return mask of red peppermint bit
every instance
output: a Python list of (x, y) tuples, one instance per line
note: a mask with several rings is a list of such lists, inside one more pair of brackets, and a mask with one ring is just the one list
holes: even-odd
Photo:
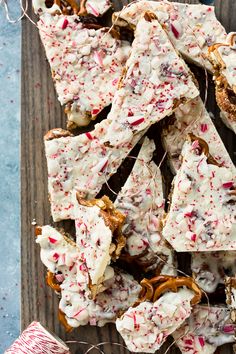
[(99, 12), (89, 3), (87, 3), (87, 5), (90, 9), (93, 15), (97, 17), (99, 16)]
[(198, 140), (195, 140), (192, 144), (192, 148), (195, 149), (201, 148), (200, 147)]
[(86, 309), (87, 308), (83, 308), (81, 309), (75, 314), (74, 314), (73, 318), (77, 317), (80, 313)]
[(191, 236), (191, 240), (194, 242), (195, 242), (197, 237), (196, 234), (194, 234)]
[(62, 283), (64, 280), (65, 279), (63, 274), (56, 274), (55, 276), (57, 281), (60, 283)]
[(190, 339), (187, 339), (184, 341), (186, 345), (192, 345), (193, 343), (194, 342)]
[(55, 239), (50, 237), (48, 238), (50, 243), (54, 244), (58, 241)]
[(98, 109), (93, 109), (91, 112), (92, 115), (96, 115), (101, 111)]
[(202, 348), (203, 346), (204, 348), (205, 342), (205, 341), (203, 337), (198, 337), (199, 342)]
[(202, 131), (203, 133), (207, 131), (208, 129), (208, 125), (206, 124), (201, 124), (200, 129), (201, 129), (201, 133)]
[(223, 183), (222, 187), (223, 185), (223, 188), (227, 189), (233, 187), (233, 182), (226, 182), (228, 183)]
[(129, 111), (128, 113), (128, 117), (130, 117), (134, 115), (132, 111)]
[(149, 195), (151, 195), (151, 189), (149, 188), (146, 189), (146, 194)]
[(231, 331), (233, 335), (235, 328), (235, 326), (231, 324), (226, 324), (223, 328), (223, 332), (227, 333), (231, 333)]
[(53, 254), (53, 258), (57, 261), (59, 259), (60, 255), (56, 252)]
[(116, 78), (112, 81), (112, 85), (115, 86), (116, 86), (119, 80), (120, 79)]
[(74, 263), (69, 267), (69, 271), (71, 271), (75, 265), (75, 263)]
[(86, 271), (87, 269), (87, 268), (85, 264), (81, 264), (79, 267), (80, 271)]
[(63, 30), (67, 28), (68, 24), (69, 23), (67, 19), (64, 19), (64, 21), (62, 25), (62, 28)]
[(186, 217), (192, 217), (193, 215), (193, 213), (192, 212), (188, 212), (183, 215)]
[(93, 140), (93, 138), (91, 134), (91, 133), (88, 132), (86, 133), (85, 134), (89, 140)]
[(171, 25), (171, 29), (176, 39), (178, 39), (180, 34), (179, 33), (175, 26), (172, 24)]
[(103, 64), (101, 52), (99, 52), (95, 50), (94, 53), (94, 57), (93, 57), (95, 62), (101, 67), (103, 67)]
[(136, 126), (142, 123), (143, 121), (144, 123), (144, 118), (141, 118), (131, 123), (132, 126)]
[(102, 167), (100, 171), (103, 172), (104, 172), (104, 171), (108, 164), (108, 160), (107, 160)]

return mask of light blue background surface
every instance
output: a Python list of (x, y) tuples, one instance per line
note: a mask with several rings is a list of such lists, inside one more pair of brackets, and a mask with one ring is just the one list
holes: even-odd
[[(1, 237), (0, 248), (1, 252), (0, 257), (0, 352), (2, 354), (19, 335), (20, 325), (20, 234), (19, 189), (19, 157), (20, 123), (20, 23), (14, 24), (8, 23), (0, 0), (0, 131), (1, 135), (0, 142), (0, 229)], [(8, 0), (11, 16), (15, 18), (19, 16), (20, 10), (18, 0)]]

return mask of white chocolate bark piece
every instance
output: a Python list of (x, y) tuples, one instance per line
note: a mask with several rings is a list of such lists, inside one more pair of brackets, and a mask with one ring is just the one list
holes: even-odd
[(176, 251), (180, 252), (189, 251), (205, 251), (236, 250), (236, 226), (235, 222), (236, 214), (234, 190), (235, 182), (235, 176), (230, 168), (216, 166), (207, 162), (207, 156), (201, 150), (198, 140), (192, 142), (188, 141), (183, 145), (182, 156), (183, 162), (173, 182), (173, 192), (171, 198), (171, 202), (170, 209), (165, 221), (165, 225), (163, 231), (163, 235)]
[(61, 299), (59, 305), (60, 310), (65, 313), (68, 324), (72, 327), (77, 327), (89, 324), (93, 326), (95, 325), (101, 327), (108, 323), (114, 323), (120, 312), (125, 311), (130, 306), (136, 302), (140, 291), (140, 285), (134, 280), (132, 276), (121, 271), (115, 271), (114, 277), (104, 283), (106, 290), (98, 294), (93, 301), (90, 297), (90, 292), (76, 283), (77, 279), (68, 278), (61, 284)]
[(110, 248), (112, 243), (112, 232), (110, 228), (106, 225), (103, 218), (100, 214), (100, 209), (98, 206), (88, 207), (80, 205), (76, 208), (76, 217), (75, 221), (76, 231), (76, 242), (78, 246), (84, 254), (84, 258), (87, 266), (91, 281), (92, 285), (98, 284), (101, 278), (103, 278), (106, 267), (110, 264), (111, 260), (110, 252)]
[(210, 6), (191, 4), (174, 3), (166, 1), (142, 1), (135, 2), (125, 8), (121, 11), (113, 15), (113, 22), (118, 25), (135, 27), (143, 12), (147, 11), (151, 11), (155, 13), (161, 25), (163, 25), (176, 49), (188, 60), (212, 72), (213, 68), (208, 58), (208, 47), (217, 42), (221, 42), (225, 40), (227, 34), (224, 28), (216, 18), (214, 11), (214, 7)]
[(230, 316), (231, 320), (235, 325), (236, 323), (236, 280), (235, 275), (232, 277), (227, 277), (225, 280), (226, 298), (226, 302), (230, 311)]
[(182, 288), (177, 293), (169, 292), (165, 293), (155, 302), (144, 302), (133, 308), (129, 308), (121, 317), (116, 320), (116, 328), (124, 340), (126, 345), (131, 352), (155, 353), (165, 341), (168, 335), (172, 334), (191, 314), (191, 306), (190, 302), (193, 297), (193, 292), (187, 289)]
[[(126, 243), (125, 250), (130, 256), (136, 256), (145, 255), (138, 260), (147, 264), (151, 264), (147, 266), (149, 270), (160, 266), (162, 274), (175, 275), (175, 271), (173, 265), (173, 253), (161, 235), (161, 228), (160, 223), (164, 213), (164, 202), (162, 182), (162, 178), (160, 170), (152, 160), (155, 144), (153, 140), (150, 140), (146, 137), (143, 143), (131, 173), (118, 195), (114, 204), (117, 209), (123, 213), (126, 217), (122, 231), (124, 235), (127, 239)], [(165, 258), (165, 263), (161, 262), (159, 258)]]
[(124, 311), (130, 306), (137, 301), (139, 293), (141, 289), (140, 285), (134, 280), (132, 276), (116, 269), (110, 267), (109, 276), (104, 281), (104, 292), (98, 294), (95, 300), (91, 300), (91, 295), (89, 287), (89, 273), (85, 262), (80, 251), (73, 241), (70, 242), (62, 233), (50, 226), (42, 226), (41, 235), (38, 235), (36, 242), (41, 246), (41, 260), (51, 273), (52, 272), (60, 285), (61, 290), (60, 294), (61, 298), (59, 308), (65, 313), (68, 324), (72, 327), (76, 327), (88, 324), (102, 326), (109, 322), (114, 322), (120, 311)]
[(87, 267), (90, 278), (91, 286), (96, 285), (103, 282), (106, 270), (112, 259), (114, 262), (119, 256), (121, 251), (125, 244), (125, 239), (122, 234), (121, 230), (125, 217), (115, 209), (108, 197), (104, 197), (95, 201), (88, 201), (88, 205), (85, 205), (87, 201), (83, 201), (78, 200), (75, 210), (76, 243), (79, 248)]
[[(87, 12), (87, 14), (91, 14), (95, 16), (95, 17), (102, 16), (111, 6), (111, 2), (108, 0), (87, 0), (85, 4), (85, 8)], [(46, 6), (46, 1), (44, 0), (32, 0), (33, 7), (36, 14), (40, 16), (44, 13), (48, 13), (52, 15), (58, 14), (62, 13), (61, 6), (57, 5), (55, 1), (51, 7)]]
[(210, 147), (211, 154), (217, 162), (223, 165), (223, 166), (235, 169), (234, 165), (213, 123), (209, 114), (205, 108), (203, 103), (200, 97), (197, 98), (184, 105), (177, 108), (174, 114), (174, 121), (167, 128), (163, 129), (162, 136), (164, 145), (168, 153), (171, 170), (174, 174), (178, 170), (181, 164), (180, 157), (182, 148), (187, 134), (191, 132), (195, 135), (200, 137), (206, 141)]
[(235, 326), (230, 323), (229, 310), (225, 307), (210, 307), (202, 305), (195, 305), (190, 316), (181, 327), (176, 330), (172, 335), (176, 344), (182, 353), (195, 354), (212, 354), (216, 352), (217, 347), (227, 343), (231, 343), (235, 342), (235, 335), (234, 337)]
[(144, 13), (136, 26), (135, 35), (130, 56), (126, 64), (125, 76), (122, 79), (119, 89), (115, 95), (111, 110), (109, 114), (109, 118), (113, 118), (112, 123), (108, 129), (112, 135), (110, 142), (113, 146), (117, 139), (130, 139), (131, 136), (157, 122), (173, 112), (180, 104), (188, 101), (198, 96), (198, 90), (192, 80), (192, 75), (185, 63), (179, 56), (175, 50), (166, 33), (159, 23), (154, 14), (150, 13)]
[(77, 15), (66, 16), (64, 15), (57, 15), (53, 16), (46, 13), (39, 18), (38, 25), (40, 35), (51, 70), (53, 79), (60, 104), (63, 105), (67, 104), (66, 112), (67, 112), (69, 121), (81, 126), (86, 125), (97, 116), (102, 109), (110, 104), (117, 89), (117, 84), (127, 59), (130, 52), (130, 47), (129, 43), (112, 37), (112, 34), (107, 32), (108, 29), (103, 28), (99, 29), (88, 29), (79, 19)]
[(106, 12), (108, 11), (111, 6), (111, 1), (109, 0), (87, 0), (85, 6), (88, 13), (93, 15), (96, 17), (101, 16)]
[[(191, 76), (183, 60), (179, 58), (164, 31), (155, 19), (150, 20), (150, 16), (141, 19), (136, 31), (136, 38), (133, 43), (132, 53), (127, 63), (126, 74), (121, 83), (120, 88), (116, 92), (108, 118), (96, 126), (94, 131), (74, 137), (63, 137), (45, 141), (45, 146), (48, 168), (48, 174), (49, 192), (51, 204), (51, 210), (54, 221), (73, 218), (73, 190), (87, 193), (92, 198), (99, 192), (102, 186), (117, 169), (128, 154), (150, 126), (172, 112), (182, 101), (191, 99), (199, 94), (191, 79)], [(164, 60), (160, 68), (159, 62), (162, 58)]]
[(236, 273), (236, 265), (235, 261), (236, 255), (236, 251), (228, 251), (226, 252), (222, 251), (217, 252), (198, 252), (192, 253), (191, 268), (195, 282), (207, 293), (213, 293), (216, 289), (219, 284), (224, 284), (225, 278), (227, 276), (234, 276)]
[[(111, 124), (111, 120), (106, 119), (95, 126), (95, 129), (91, 132), (82, 134), (74, 137), (68, 136), (45, 141), (45, 148), (47, 160), (48, 172), (48, 184), (51, 206), (51, 213), (54, 221), (66, 219), (75, 219), (74, 213), (75, 203), (74, 192), (77, 191), (85, 194), (89, 198), (95, 197), (102, 187), (102, 186), (117, 170), (125, 158), (140, 139), (141, 135), (136, 135), (131, 139), (125, 143), (117, 141), (116, 145), (111, 146), (109, 143), (109, 136), (107, 133), (107, 127)], [(49, 133), (56, 134), (59, 130), (55, 129)]]

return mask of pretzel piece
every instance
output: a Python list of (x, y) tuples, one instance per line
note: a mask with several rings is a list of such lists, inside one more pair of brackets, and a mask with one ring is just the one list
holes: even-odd
[(198, 141), (201, 150), (200, 152), (205, 154), (207, 156), (207, 160), (208, 164), (212, 164), (217, 166), (221, 166), (212, 156), (209, 152), (209, 146), (206, 141), (198, 137), (191, 133), (189, 135), (188, 133), (188, 138), (191, 142)]
[(60, 292), (61, 290), (60, 284), (58, 283), (56, 279), (55, 274), (49, 271), (48, 270), (46, 277), (46, 281), (48, 286), (49, 286), (54, 290), (57, 292)]
[(187, 286), (185, 287), (187, 287), (195, 293), (194, 297), (191, 301), (191, 305), (195, 305), (200, 302), (202, 295), (202, 294), (201, 290), (193, 280), (192, 278), (184, 277), (173, 277), (169, 276), (169, 280), (162, 282), (162, 284), (158, 286), (154, 294), (153, 299), (154, 303), (162, 294), (163, 293), (169, 290), (174, 291), (172, 292), (177, 292), (179, 287)]
[(64, 313), (59, 309), (58, 313), (58, 317), (59, 321), (64, 327), (67, 333), (68, 333), (72, 332), (73, 328), (73, 327), (70, 326), (67, 321)]
[(191, 305), (195, 305), (200, 302), (202, 295), (202, 291), (194, 281), (191, 277), (176, 277), (164, 275), (160, 275), (151, 279), (144, 278), (140, 283), (142, 287), (140, 294), (139, 299), (137, 303), (138, 304), (145, 301), (149, 301), (156, 302), (160, 296), (167, 291), (177, 292), (179, 288), (185, 286), (194, 292), (195, 294), (191, 301)]

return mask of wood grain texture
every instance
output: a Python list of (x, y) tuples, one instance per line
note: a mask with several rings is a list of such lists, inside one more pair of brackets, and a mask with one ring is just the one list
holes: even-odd
[[(123, 343), (113, 325), (107, 325), (102, 328), (88, 327), (82, 327), (71, 334), (66, 334), (57, 319), (58, 299), (51, 289), (45, 285), (45, 268), (39, 258), (39, 248), (35, 243), (33, 219), (36, 219), (38, 225), (52, 223), (49, 210), (49, 205), (47, 193), (47, 176), (46, 161), (44, 155), (43, 136), (49, 129), (66, 126), (66, 119), (62, 109), (58, 102), (51, 77), (49, 66), (46, 60), (44, 50), (40, 41), (37, 28), (24, 18), (22, 25), (22, 79), (21, 124), (21, 211), (22, 220), (21, 229), (22, 234), (21, 251), (22, 284), (21, 305), (21, 324), (23, 329), (36, 319), (63, 339), (74, 339), (87, 341), (94, 344), (103, 341), (113, 341)], [(216, 14), (228, 31), (236, 31), (236, 0), (215, 0)], [(222, 124), (218, 116), (219, 112), (215, 103), (213, 86), (210, 85), (207, 105), (209, 110), (217, 116), (215, 123), (231, 155), (234, 156), (235, 147), (234, 134)], [(122, 348), (106, 346), (105, 353), (122, 354), (129, 353)], [(84, 353), (85, 346), (74, 346), (71, 353)], [(114, 1), (115, 10), (119, 10), (128, 1)], [(221, 349), (221, 353), (228, 354), (233, 352), (228, 345), (225, 349)], [(125, 181), (122, 174), (119, 179), (119, 185), (115, 182), (117, 189)], [(178, 349), (172, 347), (168, 353), (179, 353)], [(30, 7), (29, 12), (30, 17), (37, 21)], [(159, 353), (164, 353), (168, 345), (167, 343)], [(67, 222), (63, 224), (69, 229), (71, 224)], [(197, 1), (184, 1), (180, 2), (197, 3)], [(200, 71), (200, 75), (204, 78), (204, 74)], [(156, 135), (155, 127), (152, 134)]]

